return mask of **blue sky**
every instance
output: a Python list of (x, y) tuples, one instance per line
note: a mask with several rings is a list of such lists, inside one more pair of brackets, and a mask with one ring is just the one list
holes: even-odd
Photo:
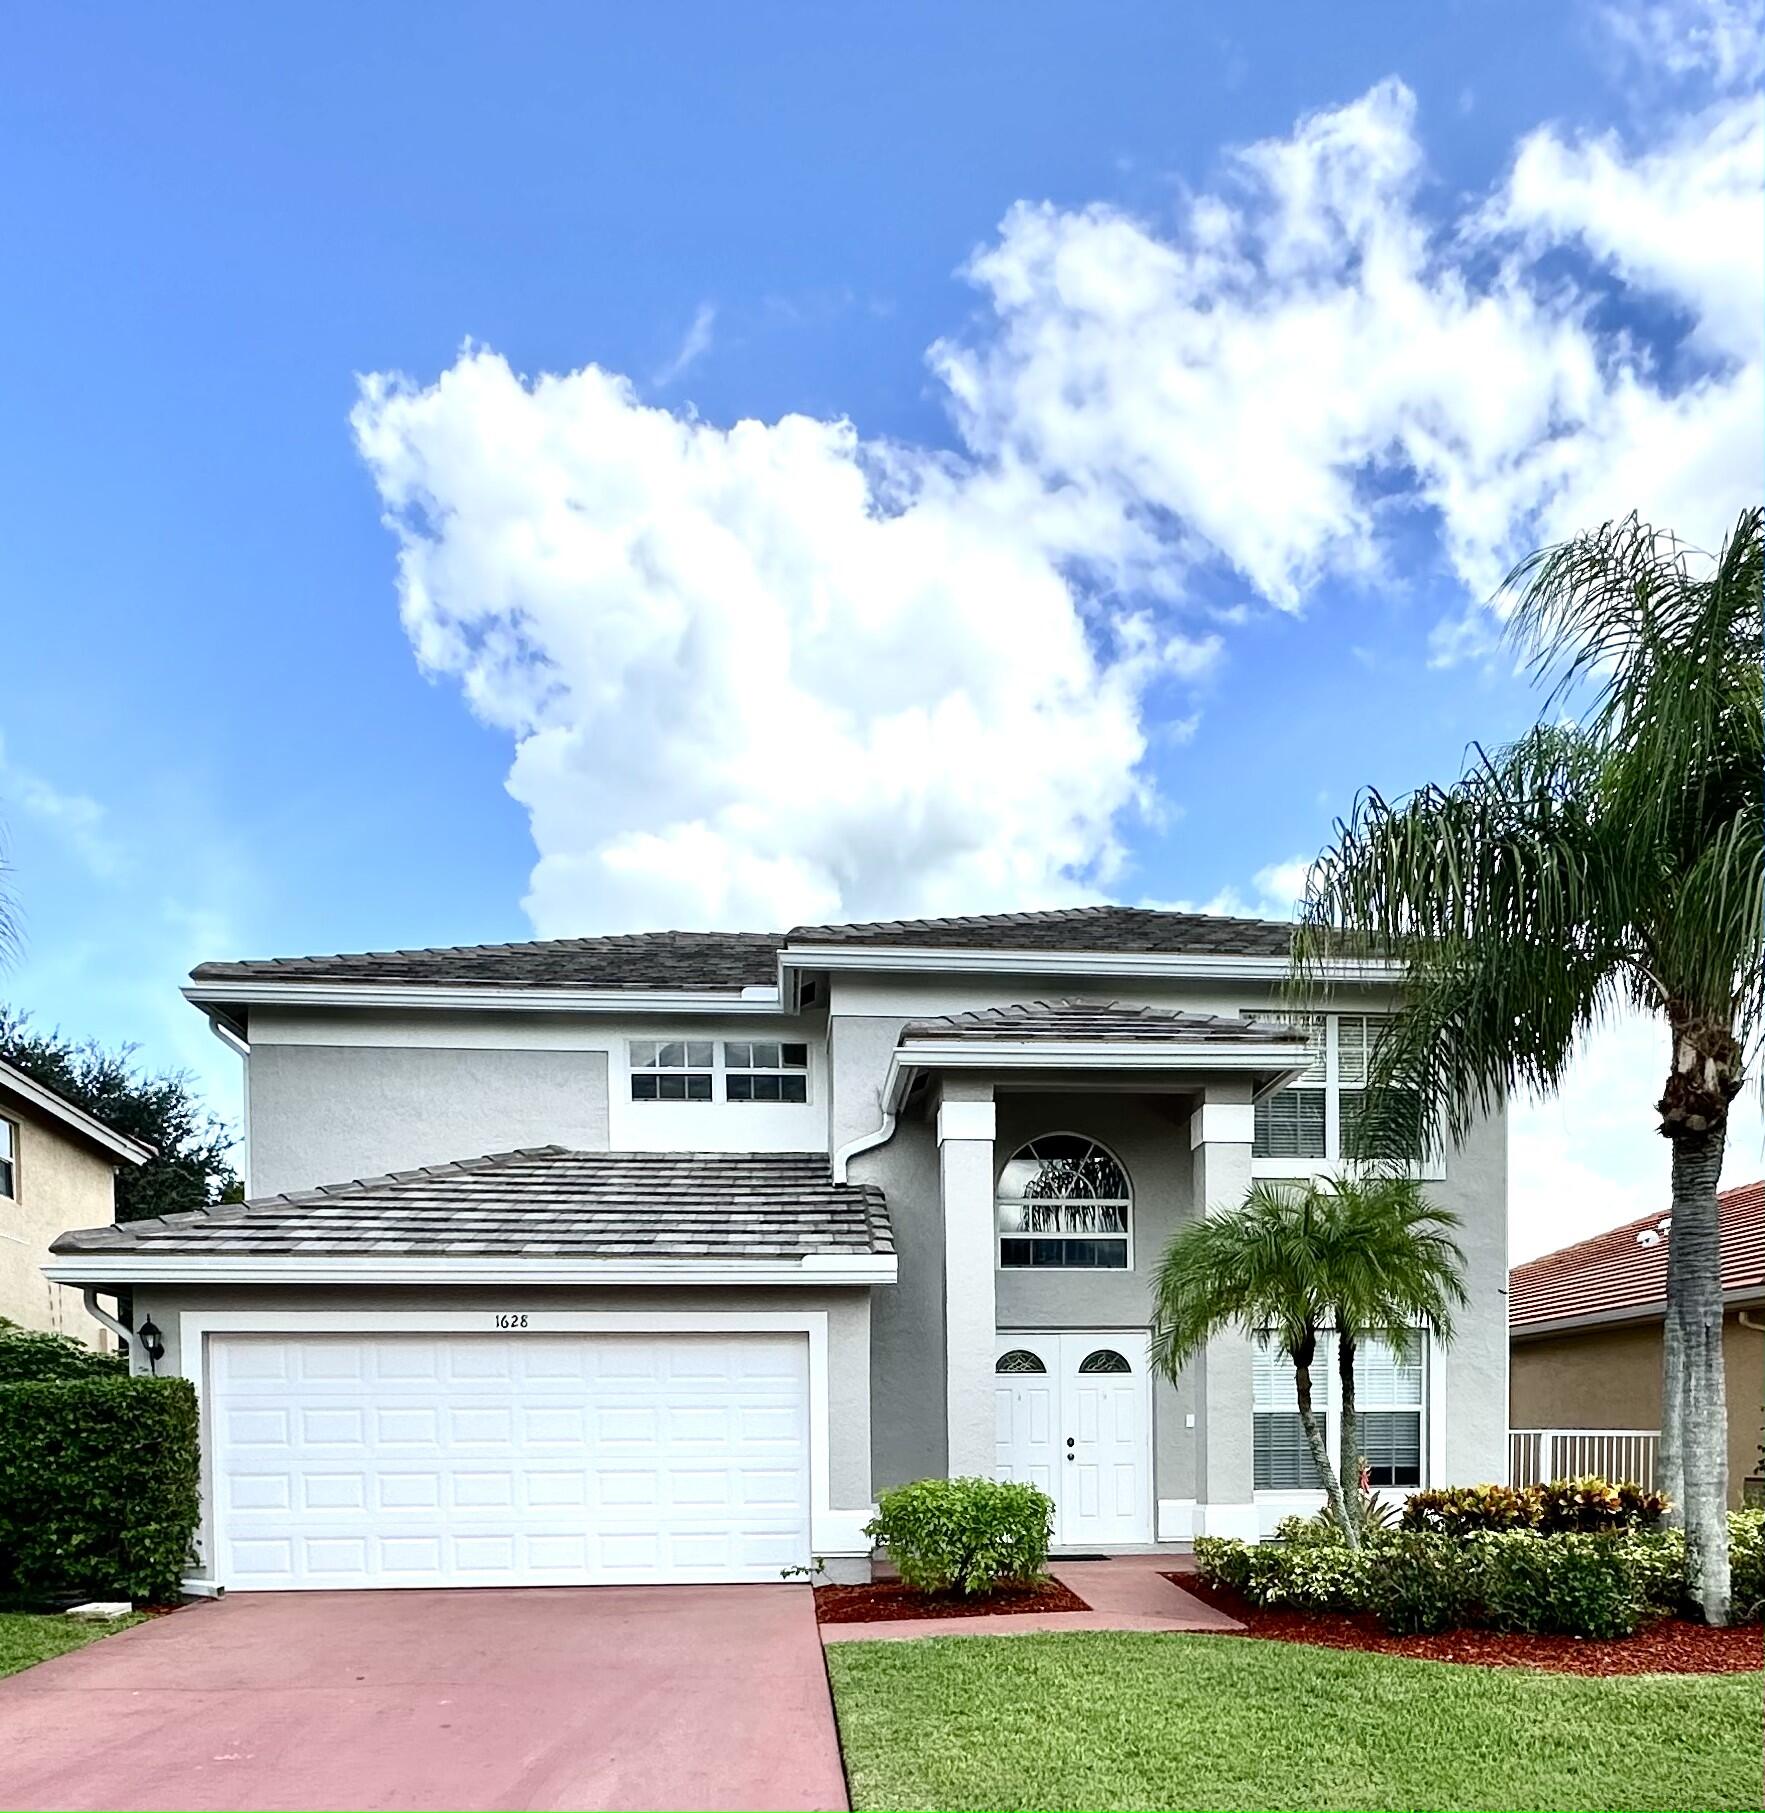
[[(740, 924), (1114, 898), (1283, 909), (1294, 872), (1363, 783), (1395, 791), (1455, 771), (1465, 744), (1520, 729), (1536, 701), (1488, 648), (1491, 577), (1532, 543), (1634, 505), (1705, 540), (1760, 486), (1758, 10), (1734, 3), (1536, 6), (1456, 5), (596, 8), (41, 9), (15, 17), (1, 80), (0, 418), (0, 803), (28, 942), (5, 994), (43, 1019), (194, 1067), (230, 1113), (237, 1078), (175, 986), (201, 957), (497, 939), (640, 924)], [(1647, 1209), (1649, 1036), (1629, 1032), (1590, 1060), (1587, 1086), (1526, 1128), (1528, 1224), (1565, 1236)], [(1614, 1152), (1613, 1098), (1644, 1131)]]

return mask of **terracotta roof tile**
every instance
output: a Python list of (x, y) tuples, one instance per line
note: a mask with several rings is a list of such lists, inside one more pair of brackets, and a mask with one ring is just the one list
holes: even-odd
[[(1658, 1310), (1664, 1305), (1671, 1216), (1650, 1215), (1516, 1267), (1510, 1272), (1509, 1297), (1510, 1328), (1518, 1331), (1569, 1319)], [(1765, 1180), (1730, 1190), (1719, 1196), (1722, 1287), (1725, 1295), (1749, 1291), (1765, 1295)]]

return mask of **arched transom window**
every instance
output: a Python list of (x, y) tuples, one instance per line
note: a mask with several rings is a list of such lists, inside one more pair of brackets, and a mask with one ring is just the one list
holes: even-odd
[(1130, 1191), (1127, 1177), (1117, 1160), (1096, 1142), (1076, 1134), (1051, 1134), (1024, 1144), (1004, 1167), (996, 1198), (1002, 1268), (1061, 1268), (1126, 1269), (1129, 1263)]

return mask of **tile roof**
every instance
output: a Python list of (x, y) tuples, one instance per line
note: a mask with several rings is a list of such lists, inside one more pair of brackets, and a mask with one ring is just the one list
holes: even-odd
[(960, 1013), (909, 1023), (903, 1028), (902, 1039), (983, 1042), (1108, 1042), (1174, 1044), (1264, 1044), (1287, 1041), (1302, 1046), (1307, 1035), (1299, 1028), (1279, 1022), (1248, 1020), (1235, 1015), (1196, 1013), (1116, 1002), (1068, 998)]
[(295, 981), (498, 986), (533, 988), (731, 990), (774, 982), (781, 937), (776, 933), (665, 932), (529, 941), (515, 943), (212, 962), (199, 965), (191, 974), (197, 982)]
[(1288, 922), (1104, 905), (1050, 911), (796, 927), (788, 934), (791, 944), (830, 944), (1011, 950), (1287, 956), (1294, 927)]
[(1050, 952), (1143, 953), (1285, 957), (1293, 929), (1290, 923), (1109, 906), (1039, 912), (799, 927), (787, 933), (658, 932), (497, 944), (209, 962), (191, 972), (197, 983), (283, 981), (452, 985), (608, 990), (737, 990), (774, 981), (779, 953), (788, 945), (815, 944)]
[[(1509, 1275), (1510, 1328), (1519, 1332), (1568, 1319), (1661, 1311), (1665, 1301), (1670, 1232), (1662, 1233), (1663, 1214), (1642, 1218), (1514, 1268)], [(1724, 1295), (1751, 1291), (1765, 1297), (1765, 1182), (1756, 1182), (1719, 1195), (1721, 1279)]]
[(819, 1153), (582, 1152), (549, 1145), (230, 1205), (66, 1233), (52, 1244), (56, 1254), (226, 1255), (790, 1259), (812, 1254), (887, 1254), (893, 1250), (885, 1198), (878, 1186), (832, 1183), (828, 1157)]

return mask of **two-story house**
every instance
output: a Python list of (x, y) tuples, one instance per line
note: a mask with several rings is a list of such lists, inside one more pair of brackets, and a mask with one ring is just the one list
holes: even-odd
[[(201, 1582), (233, 1588), (773, 1579), (816, 1558), (843, 1576), (867, 1567), (865, 1524), (879, 1490), (924, 1475), (997, 1474), (1033, 1480), (1056, 1502), (1056, 1544), (1075, 1551), (1182, 1542), (1203, 1531), (1255, 1536), (1320, 1498), (1297, 1432), (1290, 1372), (1244, 1337), (1221, 1337), (1174, 1383), (1147, 1369), (1151, 1278), (1168, 1239), (1190, 1219), (1240, 1200), (1252, 1179), (1332, 1169), (1394, 976), (1371, 965), (1338, 976), (1325, 1012), (1298, 1024), (1273, 1014), (1291, 927), (1265, 922), (1102, 907), (1040, 913), (799, 928), (785, 935), (652, 934), (201, 966), (185, 993), (245, 1058), (248, 1202), (59, 1240), (51, 1276), (116, 1295), (132, 1324), (136, 1361), (195, 1381), (206, 1433)], [(1500, 1477), (1506, 1459), (1505, 1131), (1499, 1116), (1426, 1171), (1437, 1200), (1462, 1216), (1471, 1304), (1448, 1348), (1423, 1329), (1404, 1349), (1363, 1354), (1362, 1426), (1376, 1481), (1393, 1487)]]

